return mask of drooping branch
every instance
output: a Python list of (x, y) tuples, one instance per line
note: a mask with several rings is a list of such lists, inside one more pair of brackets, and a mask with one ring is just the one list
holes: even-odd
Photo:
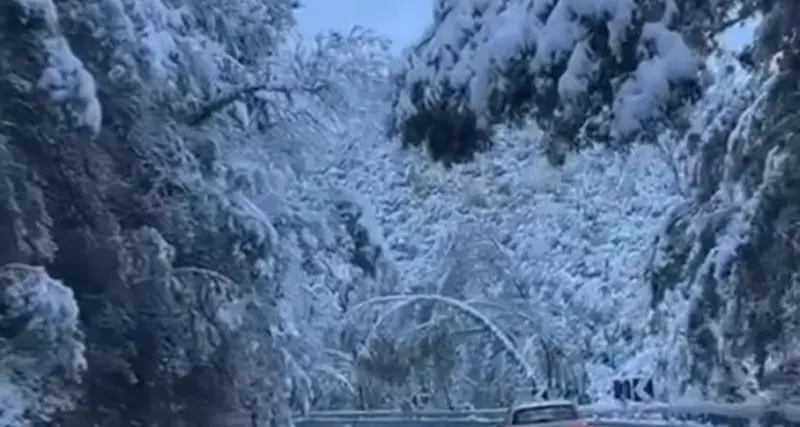
[(494, 335), (497, 340), (503, 345), (507, 352), (511, 355), (524, 371), (527, 378), (535, 381), (537, 378), (536, 371), (525, 359), (507, 335), (488, 317), (465, 302), (445, 296), (433, 294), (416, 294), (414, 295), (394, 295), (373, 298), (363, 302), (354, 307), (351, 313), (376, 305), (391, 303), (395, 303), (383, 312), (372, 326), (368, 339), (372, 337), (373, 333), (393, 314), (403, 308), (422, 302), (431, 302), (440, 303), (455, 308), (477, 321)]
[(292, 102), (293, 98), (292, 94), (297, 91), (301, 91), (312, 94), (317, 94), (327, 86), (321, 82), (305, 87), (292, 87), (270, 83), (246, 86), (233, 91), (216, 100), (209, 102), (201, 108), (199, 112), (189, 119), (188, 123), (193, 126), (200, 125), (209, 119), (216, 113), (245, 96), (264, 91), (278, 93), (284, 96), (287, 101)]

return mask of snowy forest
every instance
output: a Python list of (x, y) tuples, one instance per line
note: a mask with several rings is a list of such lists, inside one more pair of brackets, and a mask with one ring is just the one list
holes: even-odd
[[(303, 5), (294, 0), (2, 0), (0, 14), (0, 427), (189, 427), (289, 426), (294, 417), (315, 409), (448, 409), (502, 407), (524, 389), (547, 387), (584, 403), (610, 399), (614, 377), (653, 377), (658, 401), (687, 397), (734, 403), (759, 396), (781, 402), (800, 398), (800, 24), (800, 2), (788, 0), (434, 0), (428, 29), (398, 55), (384, 36), (365, 27), (301, 38), (294, 13)], [(727, 30), (744, 25), (754, 27), (752, 39), (736, 53), (719, 42)]]

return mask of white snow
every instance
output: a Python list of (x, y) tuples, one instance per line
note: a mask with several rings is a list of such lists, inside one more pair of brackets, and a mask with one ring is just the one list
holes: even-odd
[(43, 268), (19, 264), (6, 264), (0, 268), (0, 299), (4, 307), (0, 321), (14, 324), (31, 316), (23, 329), (10, 339), (0, 338), (0, 349), (3, 359), (0, 372), (0, 426), (31, 426), (32, 416), (44, 419), (58, 410), (70, 409), (75, 402), (75, 393), (69, 387), (79, 381), (86, 366), (82, 337), (78, 323), (78, 308), (71, 290), (47, 276)]
[[(640, 326), (648, 312), (646, 287), (639, 276), (646, 262), (652, 240), (662, 224), (659, 218), (680, 198), (671, 182), (669, 168), (651, 148), (639, 147), (627, 159), (597, 149), (571, 157), (562, 169), (552, 168), (538, 153), (534, 125), (520, 131), (500, 131), (497, 147), (472, 164), (455, 166), (450, 172), (413, 152), (403, 152), (377, 139), (359, 152), (359, 166), (348, 171), (345, 181), (372, 199), (403, 282), (397, 292), (436, 283), (444, 271), (455, 267), (444, 262), (453, 253), (491, 241), (500, 248), (498, 254), (511, 267), (494, 280), (482, 276), (488, 253), (482, 248), (475, 259), (456, 266), (461, 269), (459, 287), (470, 298), (495, 298), (499, 295), (516, 295), (512, 282), (519, 281), (531, 292), (529, 303), (554, 309), (547, 317), (547, 329), (567, 325), (562, 334), (553, 334), (566, 348), (588, 357), (587, 368), (595, 397), (610, 392), (608, 374), (624, 372), (631, 357), (652, 361), (653, 352), (669, 358), (664, 342), (644, 342), (647, 331)], [(538, 334), (536, 323), (521, 337), (523, 341)], [(632, 342), (623, 341), (620, 334), (627, 328), (633, 332)], [(478, 233), (467, 224), (479, 224), (484, 230)], [(481, 193), (482, 203), (475, 203), (475, 193)], [(601, 363), (602, 354), (611, 359)]]
[[(566, 352), (576, 355), (589, 376), (588, 391), (595, 400), (608, 398), (612, 378), (629, 375), (655, 376), (658, 397), (672, 398), (684, 395), (691, 362), (686, 340), (686, 322), (695, 288), (686, 294), (688, 283), (667, 294), (659, 310), (650, 310), (649, 286), (642, 274), (653, 253), (654, 236), (662, 229), (666, 212), (686, 201), (688, 182), (695, 177), (698, 160), (681, 141), (667, 141), (666, 151), (638, 145), (629, 156), (621, 156), (596, 148), (569, 156), (563, 168), (551, 168), (539, 153), (537, 126), (530, 124), (515, 132), (499, 127), (493, 149), (472, 163), (445, 170), (417, 150), (404, 151), (377, 135), (364, 140), (348, 161), (355, 167), (341, 170), (341, 182), (373, 203), (401, 281), (393, 293), (414, 294), (438, 292), (445, 296), (457, 295), (491, 320), (519, 346), (530, 364), (538, 363), (539, 339), (555, 338)], [(565, 24), (558, 33), (541, 33), (550, 21), (535, 24), (534, 9), (517, 9), (521, 3), (474, 2), (447, 3), (452, 9), (409, 60), (405, 85), (427, 80), (427, 97), (436, 95), (438, 81), (469, 82), (473, 106), (485, 101), (488, 85), (498, 82), (494, 66), (523, 43), (536, 42), (553, 52), (581, 45), (580, 30)], [(617, 129), (634, 129), (666, 97), (671, 83), (695, 74), (700, 63), (675, 33), (664, 28), (664, 22), (647, 24), (644, 38), (653, 42), (654, 56), (640, 64), (632, 78), (624, 82), (615, 101)], [(737, 118), (750, 104), (754, 80), (728, 58), (715, 57), (707, 64), (716, 81), (690, 115), (692, 130), (706, 140), (711, 132)], [(579, 95), (594, 65), (580, 49), (572, 49), (568, 68), (558, 81), (562, 97)], [(470, 358), (461, 356), (452, 392), (465, 398), (475, 386), (468, 379), (471, 372), (497, 368), (484, 358), (474, 367)], [(607, 25), (623, 28), (633, 4), (605, 2), (580, 11), (590, 13), (611, 9), (620, 14)], [(521, 290), (526, 292), (521, 317), (509, 319), (507, 311), (521, 310), (511, 303)], [(399, 341), (415, 330), (401, 321), (394, 326)], [(401, 94), (398, 109), (414, 107)], [(436, 69), (427, 65), (436, 58), (442, 61)], [(501, 30), (500, 23), (517, 31)], [(496, 20), (471, 17), (496, 16)], [(557, 20), (557, 8), (549, 19)], [(472, 31), (472, 43), (464, 41)]]
[(46, 60), (36, 85), (37, 89), (46, 93), (52, 103), (60, 107), (60, 113), (65, 114), (68, 125), (78, 128), (86, 128), (95, 135), (99, 130), (102, 118), (102, 112), (99, 100), (97, 98), (94, 78), (85, 68), (80, 59), (73, 53), (67, 40), (58, 32), (59, 28), (58, 17), (55, 4), (49, 0), (21, 1), (15, 0), (28, 10), (35, 16), (43, 18), (44, 24), (48, 27), (41, 39), (37, 41)]
[[(490, 99), (510, 83), (502, 74), (511, 63), (522, 61), (522, 70), (535, 76), (529, 84), (541, 92), (550, 84), (556, 84), (564, 109), (569, 112), (586, 100), (589, 83), (597, 80), (601, 57), (589, 49), (590, 33), (580, 20), (602, 22), (608, 29), (607, 47), (616, 55), (621, 55), (623, 42), (637, 42), (639, 51), (651, 50), (631, 75), (620, 74), (614, 84), (612, 137), (622, 137), (641, 130), (642, 123), (661, 114), (661, 107), (669, 98), (673, 84), (696, 79), (702, 62), (686, 45), (679, 34), (668, 29), (665, 24), (670, 18), (666, 14), (662, 21), (645, 24), (641, 40), (631, 41), (626, 39), (636, 3), (632, 0), (606, 0), (602, 1), (566, 0), (555, 3), (524, 0), (489, 2), (478, 0), (466, 0), (446, 5), (449, 12), (434, 23), (419, 46), (407, 51), (405, 75), (398, 90), (400, 101), (393, 111), (395, 126), (414, 115), (418, 106), (411, 105), (403, 92), (410, 92), (417, 86), (423, 87), (425, 100), (437, 100), (443, 87), (466, 88), (467, 99), (448, 99), (484, 116)], [(549, 75), (561, 60), (566, 61), (566, 68), (549, 83)], [(549, 8), (553, 8), (547, 16), (542, 12)], [(530, 56), (531, 48), (536, 53)]]
[[(669, 291), (660, 310), (649, 309), (649, 290), (642, 274), (652, 255), (653, 241), (669, 209), (685, 201), (670, 158), (652, 146), (635, 146), (627, 156), (596, 147), (569, 156), (564, 166), (553, 168), (541, 154), (540, 129), (532, 122), (516, 130), (498, 127), (493, 150), (450, 170), (384, 136), (380, 119), (389, 113), (389, 59), (382, 38), (366, 32), (320, 38), (314, 42), (281, 47), (273, 58), (259, 51), (272, 30), (256, 26), (264, 4), (247, 1), (226, 4), (233, 18), (214, 30), (229, 37), (223, 43), (190, 31), (187, 21), (217, 10), (171, 9), (161, 2), (124, 0), (110, 14), (125, 35), (115, 58), (115, 77), (145, 72), (138, 79), (188, 104), (267, 78), (293, 90), (292, 100), (267, 89), (256, 94), (257, 102), (241, 100), (213, 118), (222, 123), (235, 116), (236, 125), (202, 128), (203, 137), (214, 141), (217, 161), (212, 179), (199, 174), (196, 163), (170, 172), (184, 186), (203, 189), (202, 214), (215, 219), (223, 232), (240, 231), (252, 245), (270, 248), (257, 265), (256, 291), (275, 292), (275, 306), (264, 312), (279, 319), (269, 329), (281, 345), (297, 405), (354, 403), (353, 390), (381, 393), (384, 402), (431, 387), (425, 366), (401, 387), (380, 389), (358, 368), (356, 349), (373, 335), (409, 341), (441, 320), (451, 333), (466, 336), (449, 356), (454, 361), (446, 385), (457, 405), (470, 401), (481, 387), (501, 389), (524, 377), (544, 379), (546, 351), (557, 355), (560, 380), (588, 377), (587, 393), (599, 402), (609, 397), (611, 380), (618, 375), (662, 375), (661, 396), (677, 395), (688, 372), (685, 320), (696, 289)], [(600, 19), (609, 31), (608, 47), (619, 55), (635, 4), (634, 0), (560, 1), (547, 17), (544, 12), (554, 1), (437, 0), (437, 30), (429, 29), (392, 75), (404, 74), (403, 89), (393, 112), (400, 121), (414, 112), (408, 89), (422, 82), (427, 101), (440, 96), (445, 83), (468, 89), (467, 106), (485, 112), (493, 92), (510, 84), (499, 71), (511, 61), (521, 61), (527, 72), (544, 73), (560, 58), (568, 62), (555, 87), (564, 102), (581, 99), (598, 70), (598, 61), (588, 47), (587, 31), (575, 17)], [(667, 99), (671, 84), (696, 75), (700, 64), (677, 34), (667, 29), (665, 20), (645, 25), (642, 43), (652, 46), (651, 55), (619, 83), (613, 102), (615, 132), (625, 133), (638, 129)], [(94, 80), (63, 38), (46, 39), (48, 65), (37, 84), (56, 103), (71, 104), (74, 119), (96, 131), (102, 121)], [(693, 115), (692, 129), (706, 134), (728, 117), (753, 116), (748, 92), (751, 82), (740, 70), (720, 77)], [(68, 290), (36, 269), (25, 290), (51, 322), (32, 322), (35, 327), (76, 326), (77, 309)], [(355, 214), (371, 245), (381, 250), (374, 278), (352, 263), (357, 243), (342, 214)], [(0, 371), (0, 405), (14, 418), (31, 402), (30, 391), (6, 370)], [(241, 325), (244, 301), (219, 308), (218, 313), (233, 327)], [(429, 320), (417, 322), (409, 310), (436, 303)], [(31, 9), (40, 10), (56, 25), (51, 1), (29, 2)], [(737, 203), (746, 198), (741, 189), (729, 189), (728, 198)], [(501, 352), (513, 356), (514, 366), (498, 356)], [(734, 247), (737, 221), (729, 229)], [(724, 245), (715, 255), (729, 256)], [(480, 344), (499, 341), (498, 349)], [(240, 56), (257, 65), (245, 67)], [(151, 122), (136, 123), (147, 131)]]

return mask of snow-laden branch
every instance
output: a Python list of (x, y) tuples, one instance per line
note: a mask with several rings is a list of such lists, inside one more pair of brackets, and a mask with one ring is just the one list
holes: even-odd
[[(497, 310), (505, 314), (510, 314), (528, 322), (532, 325), (543, 325), (545, 322), (541, 319), (537, 319), (525, 313), (518, 310), (509, 310), (507, 306), (503, 306), (492, 301), (484, 300), (471, 300), (466, 303), (472, 306), (482, 305), (489, 308)], [(541, 333), (545, 335), (545, 339), (554, 343), (558, 341), (558, 337), (552, 335), (546, 328), (542, 328)]]
[(351, 314), (366, 308), (381, 304), (394, 303), (389, 309), (385, 310), (372, 326), (368, 339), (372, 337), (374, 331), (378, 329), (390, 315), (403, 308), (422, 302), (432, 302), (441, 303), (454, 308), (473, 318), (489, 330), (523, 369), (527, 378), (537, 380), (536, 371), (525, 359), (507, 335), (487, 316), (465, 302), (452, 298), (435, 294), (417, 294), (413, 295), (395, 295), (372, 298), (359, 304), (353, 308)]
[(277, 93), (283, 95), (285, 99), (291, 103), (293, 102), (293, 92), (300, 91), (315, 95), (328, 87), (325, 83), (320, 82), (312, 86), (305, 87), (301, 86), (295, 87), (271, 83), (252, 85), (239, 88), (215, 100), (209, 102), (201, 108), (199, 112), (189, 119), (189, 124), (193, 126), (200, 125), (212, 117), (215, 113), (220, 111), (235, 102), (248, 95), (255, 94), (261, 92)]

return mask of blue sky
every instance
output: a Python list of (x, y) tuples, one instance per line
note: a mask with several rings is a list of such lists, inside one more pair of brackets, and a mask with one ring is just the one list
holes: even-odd
[(760, 23), (760, 19), (751, 19), (740, 25), (735, 26), (727, 30), (723, 35), (721, 39), (724, 48), (735, 51), (740, 51), (748, 43), (752, 40), (756, 26)]
[(432, 0), (301, 0), (305, 7), (297, 12), (297, 16), (301, 30), (307, 37), (311, 37), (318, 32), (333, 29), (347, 32), (355, 25), (371, 28), (393, 40), (395, 52), (415, 41), (422, 33), (425, 27), (429, 23), (432, 12)]
[[(297, 14), (300, 29), (306, 37), (311, 38), (318, 32), (333, 29), (346, 32), (355, 25), (359, 25), (376, 30), (379, 33), (390, 38), (394, 44), (394, 50), (398, 52), (407, 45), (416, 41), (430, 21), (432, 12), (432, 0), (301, 0), (305, 7), (299, 10)], [(755, 22), (748, 22), (745, 26), (730, 28), (722, 38), (723, 46), (732, 50), (738, 50), (751, 39)]]

